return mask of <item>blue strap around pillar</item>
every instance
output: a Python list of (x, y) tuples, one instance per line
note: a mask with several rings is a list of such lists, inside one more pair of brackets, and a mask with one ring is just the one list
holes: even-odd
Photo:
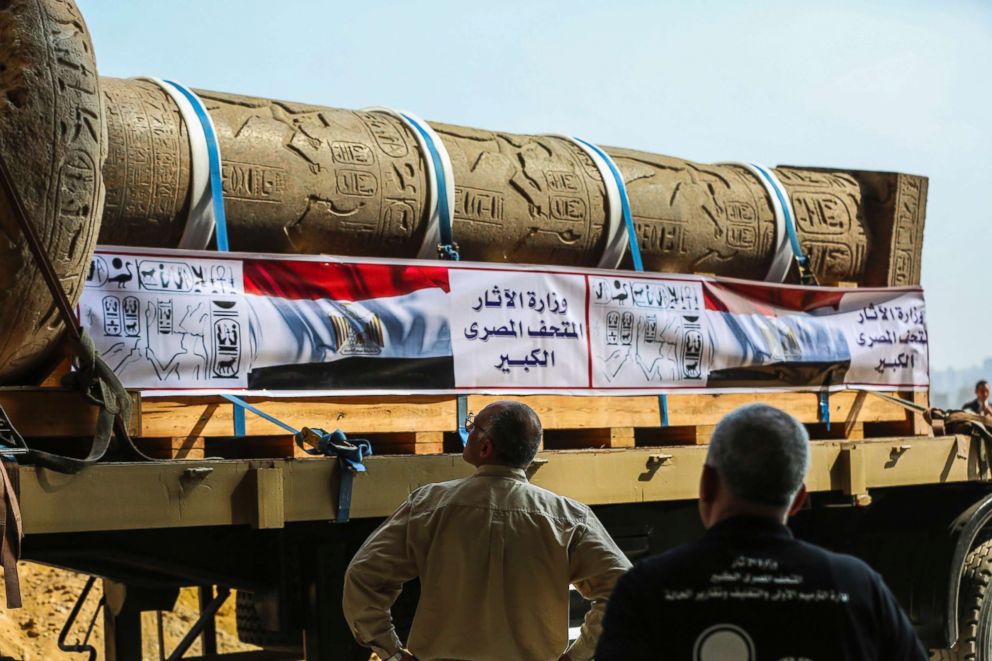
[[(783, 212), (786, 230), (795, 260), (798, 266), (802, 285), (818, 285), (815, 275), (812, 271), (809, 257), (803, 251), (799, 241), (795, 226), (795, 220), (792, 215), (785, 193), (778, 181), (767, 168), (755, 163), (750, 164), (757, 170), (774, 191)], [(829, 379), (822, 390), (818, 394), (819, 421), (825, 424), (827, 432), (831, 430), (829, 396)]]
[(622, 175), (609, 155), (597, 146), (580, 138), (573, 138), (595, 152), (601, 157), (608, 167), (616, 181), (621, 203), (622, 216), (626, 227), (632, 260), (636, 271), (643, 272), (644, 268), (630, 208), (629, 200)]
[(768, 169), (756, 163), (750, 163), (758, 171), (774, 192), (782, 209), (785, 227), (795, 260), (799, 268), (802, 285), (817, 284), (815, 276), (812, 271), (809, 257), (803, 251), (799, 241), (795, 226), (795, 220), (792, 215), (786, 194), (781, 185)]
[[(635, 271), (643, 272), (644, 268), (629, 201), (622, 175), (610, 156), (596, 145), (580, 138), (574, 139), (598, 154), (606, 164), (616, 181), (621, 203), (622, 215), (627, 232), (632, 260)], [(659, 403), (660, 423), (662, 427), (667, 427), (669, 423), (669, 417), (667, 396), (663, 394), (658, 396)]]
[(832, 374), (828, 373), (826, 382), (824, 383), (823, 388), (818, 394), (819, 413), (818, 418), (820, 422), (825, 424), (827, 432), (831, 430), (830, 409), (829, 401), (831, 378)]
[(180, 92), (190, 103), (200, 122), (204, 136), (206, 140), (209, 166), (209, 176), (215, 223), (215, 233), (218, 250), (226, 252), (229, 248), (223, 197), (220, 150), (217, 137), (205, 106), (198, 96), (186, 87), (168, 79), (166, 82)]
[[(212, 202), (217, 250), (221, 252), (229, 252), (229, 245), (223, 196), (221, 161), (219, 143), (207, 110), (201, 99), (193, 92), (182, 84), (169, 80), (163, 81), (173, 87), (189, 101), (200, 123), (207, 147), (209, 180)], [(249, 405), (239, 399), (240, 403), (232, 407), (233, 419), (234, 436), (245, 436), (246, 430), (245, 408)], [(268, 416), (254, 410), (264, 417)], [(186, 129), (192, 130), (191, 126)]]
[(401, 113), (404, 119), (417, 130), (423, 140), (434, 167), (436, 181), (434, 183), (437, 192), (438, 206), (438, 212), (441, 258), (456, 261), (460, 261), (460, 256), (453, 238), (452, 219), (452, 211), (449, 207), (444, 164), (431, 135), (421, 124), (419, 120), (407, 114)]
[[(460, 257), (453, 235), (452, 210), (448, 203), (448, 193), (445, 177), (444, 163), (431, 135), (417, 118), (405, 113), (401, 113), (402, 117), (415, 129), (422, 138), (434, 167), (435, 179), (434, 185), (437, 192), (438, 206), (438, 228), (440, 237), (439, 258), (444, 260), (459, 261)], [(458, 395), (456, 401), (457, 431), (463, 447), (467, 444), (468, 432), (465, 427), (465, 419), (468, 414), (467, 395)]]
[(241, 407), (236, 405), (232, 407), (233, 415), (233, 421), (234, 435), (239, 437), (246, 436), (246, 419), (244, 409)]

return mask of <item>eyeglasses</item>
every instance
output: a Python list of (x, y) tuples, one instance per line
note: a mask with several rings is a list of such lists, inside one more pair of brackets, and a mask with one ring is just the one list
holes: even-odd
[(464, 429), (469, 433), (476, 429), (482, 434), (491, 437), (487, 429), (484, 427), (476, 425), (474, 418), (474, 414), (468, 413), (463, 421)]

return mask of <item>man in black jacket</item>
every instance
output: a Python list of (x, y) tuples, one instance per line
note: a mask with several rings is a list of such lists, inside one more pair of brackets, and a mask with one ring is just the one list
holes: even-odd
[(743, 407), (723, 418), (713, 434), (701, 480), (699, 510), (706, 532), (702, 539), (640, 562), (619, 581), (609, 601), (596, 657), (597, 661), (629, 661), (644, 659), (685, 659), (695, 661), (822, 660), (926, 660), (926, 655), (908, 619), (879, 575), (862, 561), (794, 539), (784, 522), (800, 508), (806, 497), (804, 481), (809, 462), (809, 438), (803, 426), (785, 412), (760, 404)]
[(976, 398), (966, 403), (962, 407), (963, 410), (968, 411), (982, 415), (992, 415), (992, 401), (990, 401), (990, 389), (989, 382), (983, 379), (977, 382), (975, 388), (975, 392)]

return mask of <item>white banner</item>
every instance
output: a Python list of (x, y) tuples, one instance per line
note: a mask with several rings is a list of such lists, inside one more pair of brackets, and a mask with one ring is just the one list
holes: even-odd
[(80, 319), (107, 361), (128, 387), (145, 389), (146, 394), (258, 393), (270, 395), (490, 393), (643, 394), (695, 391), (809, 390), (859, 388), (894, 390), (925, 389), (928, 385), (928, 343), (923, 295), (919, 288), (847, 289), (789, 286), (705, 277), (468, 263), (100, 248), (95, 255), (79, 306)]

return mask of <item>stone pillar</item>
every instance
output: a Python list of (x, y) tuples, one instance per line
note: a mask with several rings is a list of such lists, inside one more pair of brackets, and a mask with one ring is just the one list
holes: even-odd
[[(198, 90), (215, 124), (223, 160), (223, 186), (232, 250), (414, 257), (423, 239), (427, 217), (427, 170), (411, 129), (389, 114), (336, 109)], [(453, 233), (465, 260), (595, 266), (602, 252), (608, 205), (602, 176), (583, 150), (560, 137), (518, 135), (433, 123), (451, 158), (456, 186)], [(667, 272), (701, 272), (762, 280), (774, 254), (775, 224), (770, 200), (762, 184), (746, 169), (736, 166), (698, 164), (677, 158), (608, 147), (625, 179), (646, 269)], [(180, 116), (168, 96), (151, 82), (104, 79), (110, 152), (104, 171), (108, 192), (101, 242), (174, 247), (184, 222), (189, 183), (189, 147)], [(787, 189), (795, 211), (797, 229), (821, 282), (862, 280), (871, 248), (859, 182), (847, 173), (778, 167), (775, 171)]]

